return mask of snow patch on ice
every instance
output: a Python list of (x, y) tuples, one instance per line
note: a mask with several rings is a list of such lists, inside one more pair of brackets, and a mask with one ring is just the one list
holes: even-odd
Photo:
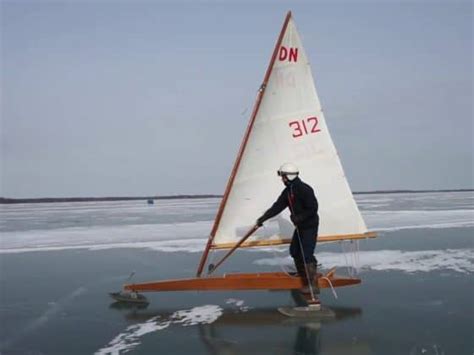
[(143, 323), (135, 324), (126, 328), (125, 331), (118, 335), (103, 348), (96, 351), (95, 355), (116, 354), (120, 354), (130, 351), (141, 343), (140, 338), (145, 335), (168, 327), (173, 324), (180, 324), (183, 326), (190, 326), (200, 324), (210, 324), (219, 318), (222, 314), (222, 307), (215, 305), (205, 305), (186, 310), (180, 310), (173, 313), (168, 319), (164, 319), (160, 316), (154, 317)]
[(117, 248), (148, 248), (168, 252), (182, 251), (191, 252), (198, 252), (203, 250), (207, 236), (211, 227), (211, 221), (187, 222), (185, 223), (117, 226), (111, 227), (95, 227), (65, 228), (50, 230), (36, 230), (9, 232), (1, 232), (0, 253), (11, 253), (76, 249), (82, 249), (99, 250)]
[(133, 325), (128, 327), (125, 331), (114, 338), (107, 346), (99, 350), (94, 354), (98, 355), (113, 354), (118, 354), (129, 351), (140, 344), (139, 338), (149, 333), (166, 328), (172, 323), (168, 321), (161, 322), (157, 322), (160, 316), (150, 318), (147, 322)]
[(127, 249), (148, 249), (165, 252), (187, 252), (189, 253), (202, 252), (205, 246), (202, 239), (187, 239), (186, 241), (180, 240), (175, 241), (173, 240), (167, 241), (145, 242), (125, 243), (95, 244), (86, 244), (78, 246), (41, 246), (26, 248), (0, 249), (0, 254), (9, 254), (40, 251), (42, 252), (49, 251), (70, 250), (85, 249), (94, 251), (103, 250), (124, 248)]
[(362, 211), (362, 214), (370, 230), (383, 231), (395, 231), (409, 229), (437, 229), (474, 227), (474, 210), (470, 209), (462, 209), (460, 210), (401, 210), (379, 211)]
[(189, 326), (199, 324), (209, 324), (213, 322), (222, 315), (222, 308), (216, 305), (204, 305), (206, 306), (195, 307), (189, 310), (183, 310), (175, 312), (171, 317), (173, 323), (179, 323), (185, 326)]
[(226, 304), (229, 304), (234, 305), (238, 307), (241, 307), (244, 303), (244, 301), (243, 300), (233, 299), (235, 298), (231, 298), (226, 300)]
[[(409, 273), (420, 272), (428, 272), (438, 270), (449, 270), (465, 274), (474, 272), (474, 249), (448, 249), (446, 250), (406, 251), (396, 250), (360, 251), (358, 257), (359, 263), (358, 267), (364, 270), (396, 270)], [(347, 263), (345, 256), (341, 253), (317, 253), (318, 261), (325, 265), (345, 267)], [(254, 264), (274, 266), (281, 265), (290, 265), (293, 263), (291, 257), (283, 257), (265, 258), (254, 261)]]
[(226, 304), (236, 307), (239, 311), (243, 312), (247, 312), (249, 309), (249, 307), (248, 306), (244, 306), (244, 301), (242, 300), (231, 298), (230, 298), (226, 300)]
[[(100, 250), (118, 248), (142, 248), (165, 252), (186, 252), (193, 253), (200, 252), (204, 249), (213, 221), (200, 221), (190, 222), (116, 225), (97, 225), (49, 229), (9, 230), (0, 228), (0, 254), (77, 249)], [(362, 210), (362, 214), (370, 230), (382, 232), (391, 232), (409, 229), (428, 229), (469, 228), (474, 227), (474, 209), (452, 209), (435, 210), (426, 209), (412, 210)], [(170, 202), (166, 204), (165, 210), (171, 206), (174, 212), (185, 209), (195, 211), (203, 206), (191, 201), (186, 203), (182, 202), (175, 205)], [(14, 207), (9, 206), (6, 210), (10, 212), (10, 224), (17, 224), (29, 218), (28, 214), (24, 215), (24, 211), (8, 210)], [(140, 215), (150, 213), (149, 209), (143, 206), (130, 208)], [(120, 211), (121, 205), (116, 205), (117, 210), (124, 216), (114, 221), (127, 219), (127, 210)], [(81, 208), (71, 204), (68, 219), (78, 213), (74, 208)], [(41, 215), (42, 211), (29, 206), (32, 215), (37, 217)], [(94, 208), (100, 209), (105, 207), (98, 203)], [(85, 220), (91, 210), (87, 207)], [(199, 202), (207, 206), (208, 201)], [(57, 208), (49, 205), (43, 208)], [(281, 251), (287, 249), (267, 249)], [(267, 250), (258, 248), (259, 251)]]

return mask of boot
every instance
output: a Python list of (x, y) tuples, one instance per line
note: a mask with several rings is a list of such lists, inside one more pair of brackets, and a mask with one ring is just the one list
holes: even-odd
[[(317, 267), (315, 263), (309, 263), (306, 265), (308, 270), (308, 274), (306, 277), (306, 272), (303, 276), (302, 274), (304, 285), (306, 286), (300, 291), (305, 294), (311, 294), (310, 289), (308, 283), (308, 279), (311, 280), (311, 284), (313, 292), (315, 296), (318, 296), (320, 292), (318, 284), (317, 275)], [(304, 269), (304, 264), (303, 267)]]
[(307, 263), (309, 278), (312, 282), (313, 287), (313, 291), (315, 295), (319, 295), (320, 292), (318, 284), (317, 269), (317, 264), (315, 263), (309, 263), (308, 265)]
[(311, 294), (311, 290), (309, 289), (308, 280), (309, 279), (310, 280), (312, 289), (315, 296), (319, 295), (319, 289), (316, 278), (318, 273), (317, 272), (316, 264), (311, 262), (310, 262), (306, 264), (306, 266), (308, 270), (308, 274), (306, 276), (306, 271), (304, 265), (304, 263), (301, 264), (301, 270), (302, 268), (300, 275), (302, 277), (304, 286), (301, 290), (302, 293), (307, 295)]

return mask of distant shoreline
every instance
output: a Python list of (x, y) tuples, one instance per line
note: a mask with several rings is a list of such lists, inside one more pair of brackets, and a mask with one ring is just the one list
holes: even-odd
[(195, 199), (218, 198), (223, 197), (220, 195), (215, 195), (210, 194), (206, 195), (182, 195), (160, 196), (156, 196), (128, 197), (77, 197), (55, 198), (6, 198), (0, 197), (0, 204), (28, 203), (37, 203), (70, 202), (84, 202), (107, 201), (118, 201), (141, 200), (145, 201), (152, 200), (161, 200), (184, 199)]
[[(49, 203), (72, 202), (84, 202), (117, 201), (144, 200), (144, 201), (153, 200), (193, 199), (222, 198), (222, 195), (205, 194), (203, 195), (181, 195), (159, 196), (123, 197), (76, 197), (54, 198), (47, 197), (43, 198), (8, 198), (0, 197), (0, 204), (31, 203)], [(473, 192), (474, 189), (444, 189), (440, 190), (382, 190), (359, 192), (352, 192), (356, 195), (369, 194), (385, 194), (408, 193), (422, 193), (445, 192)]]

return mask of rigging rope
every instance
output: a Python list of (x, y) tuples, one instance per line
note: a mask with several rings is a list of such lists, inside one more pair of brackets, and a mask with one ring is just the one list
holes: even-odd
[(349, 262), (347, 258), (347, 251), (345, 249), (344, 245), (344, 241), (341, 241), (340, 246), (341, 244), (342, 253), (344, 257), (345, 264), (346, 270), (348, 275), (352, 275), (351, 274), (349, 267)]
[(337, 294), (333, 286), (331, 281), (328, 277), (324, 276), (319, 277), (322, 279), (325, 279), (329, 284), (335, 298), (335, 299), (339, 299), (338, 298)]
[[(359, 252), (360, 252), (359, 247), (359, 241), (355, 241), (351, 240), (349, 244), (347, 241), (340, 241), (341, 245), (342, 253), (344, 256), (345, 265), (348, 275), (354, 278), (359, 274), (360, 265)], [(344, 245), (347, 244), (347, 247)]]
[(360, 245), (359, 240), (356, 240), (355, 245), (356, 243), (355, 257), (356, 255), (356, 262), (357, 274), (359, 273), (360, 269)]

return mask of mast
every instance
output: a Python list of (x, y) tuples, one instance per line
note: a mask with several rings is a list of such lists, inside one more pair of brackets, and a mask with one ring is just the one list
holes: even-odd
[(197, 272), (197, 277), (201, 276), (207, 257), (217, 230), (230, 192), (244, 152), (257, 114), (271, 73), (284, 35), (292, 15), (290, 10), (288, 12), (275, 46), (273, 53), (262, 84), (259, 90), (249, 123), (244, 136), (230, 176), (228, 180), (224, 195), (222, 199), (205, 249), (201, 257)]

